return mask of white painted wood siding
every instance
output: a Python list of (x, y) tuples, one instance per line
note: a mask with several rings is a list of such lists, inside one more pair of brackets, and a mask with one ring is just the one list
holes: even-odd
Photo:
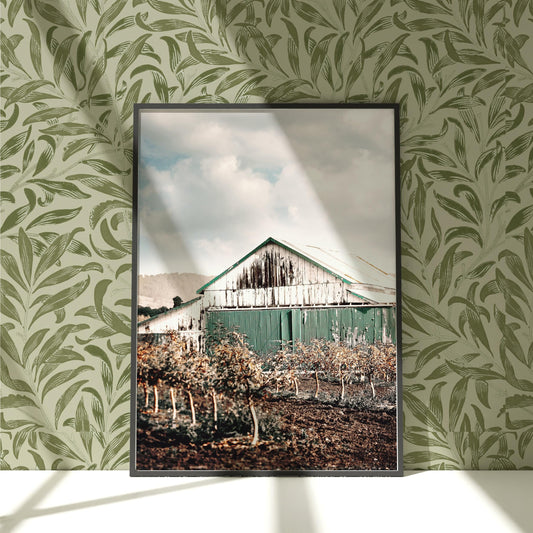
[(269, 243), (224, 275), (215, 281), (204, 290), (203, 309), (273, 307), (332, 305), (341, 305), (363, 303), (363, 300), (348, 292), (349, 284), (345, 283), (336, 276), (294, 253), (274, 243)]
[(200, 323), (201, 307), (201, 299), (178, 309), (168, 311), (138, 325), (138, 334), (151, 333), (165, 333), (169, 331), (177, 331), (181, 333), (193, 335), (194, 333), (199, 334), (201, 327)]

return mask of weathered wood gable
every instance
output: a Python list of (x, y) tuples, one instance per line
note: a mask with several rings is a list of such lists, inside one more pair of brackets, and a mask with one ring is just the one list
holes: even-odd
[(361, 304), (365, 301), (348, 291), (351, 285), (338, 274), (272, 240), (271, 239), (203, 287), (199, 291), (203, 296), (203, 308), (231, 308), (278, 307)]

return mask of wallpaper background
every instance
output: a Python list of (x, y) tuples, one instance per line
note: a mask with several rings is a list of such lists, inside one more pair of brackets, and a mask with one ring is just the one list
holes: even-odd
[(133, 102), (399, 102), (401, 106), (401, 188), (404, 379), (404, 460), (406, 469), (520, 469), (533, 467), (533, 347), (531, 325), (533, 297), (533, 49), (533, 0), (303, 0), (174, 0), (2, 0), (0, 93), (1, 263), (1, 360), (0, 469), (127, 469), (129, 450), (132, 144)]

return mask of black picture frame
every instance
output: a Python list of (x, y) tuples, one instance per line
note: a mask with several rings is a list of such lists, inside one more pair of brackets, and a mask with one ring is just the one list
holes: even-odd
[[(131, 370), (131, 411), (130, 476), (399, 476), (403, 475), (402, 448), (401, 355), (401, 280), (399, 274), (401, 270), (400, 255), (400, 207), (399, 104), (393, 104), (209, 104), (205, 103), (187, 104), (155, 104), (145, 103), (134, 105), (134, 129), (133, 148), (134, 152), (133, 171), (133, 257), (132, 280), (132, 307), (131, 311), (132, 329), (131, 347), (132, 351)], [(341, 468), (327, 469), (256, 469), (252, 468), (224, 469), (210, 469), (198, 464), (198, 468), (176, 469), (163, 468), (159, 469), (138, 468), (137, 463), (138, 454), (137, 437), (138, 426), (137, 419), (138, 412), (137, 399), (137, 350), (138, 346), (137, 319), (139, 263), (140, 246), (139, 241), (140, 222), (139, 211), (140, 205), (139, 190), (140, 154), (142, 135), (142, 117), (144, 113), (171, 112), (175, 113), (186, 112), (212, 113), (245, 111), (264, 112), (286, 110), (341, 110), (346, 112), (387, 109), (393, 111), (394, 163), (394, 183), (390, 185), (394, 190), (394, 224), (396, 276), (394, 289), (396, 294), (395, 307), (396, 355), (396, 463), (394, 468), (345, 469)]]

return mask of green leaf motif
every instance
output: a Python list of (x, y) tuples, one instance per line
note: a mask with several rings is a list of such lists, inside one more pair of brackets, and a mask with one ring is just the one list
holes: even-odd
[(452, 216), (460, 220), (471, 223), (476, 224), (476, 220), (474, 216), (460, 203), (443, 196), (435, 192), (435, 196), (439, 205)]
[(57, 225), (68, 221), (76, 217), (77, 214), (81, 211), (81, 207), (77, 208), (71, 209), (60, 209), (51, 211), (38, 216), (28, 224), (27, 229), (34, 228), (32, 227), (50, 224)]
[(51, 23), (75, 29), (77, 29), (63, 14), (61, 11), (52, 4), (48, 4), (41, 0), (35, 0), (35, 5), (39, 15)]
[(457, 335), (456, 331), (453, 327), (438, 311), (424, 302), (407, 296), (404, 293), (403, 298), (405, 303), (412, 312), (431, 323), (433, 323)]
[[(81, 365), (72, 370), (67, 370), (54, 374), (45, 384), (41, 393), (41, 399), (44, 400), (45, 396), (54, 389), (66, 383), (81, 374), (88, 370), (94, 370), (94, 368), (88, 365)], [(56, 418), (57, 416), (57, 410), (56, 412)]]
[(443, 351), (452, 346), (456, 343), (455, 339), (450, 341), (441, 341), (434, 343), (420, 351), (416, 359), (415, 366), (415, 372), (419, 371), (422, 368), (430, 361), (436, 358), (440, 358)]
[(2, 161), (7, 159), (13, 156), (19, 152), (25, 145), (31, 130), (27, 130), (26, 132), (23, 132), (10, 138), (6, 142), (5, 141), (0, 149), (0, 160)]
[(449, 410), (450, 414), (450, 425), (449, 430), (454, 432), (462, 412), (465, 403), (468, 384), (468, 378), (463, 378), (457, 382), (453, 389), (451, 393), (450, 400), (450, 406)]
[(87, 279), (59, 292), (52, 296), (47, 297), (44, 303), (35, 314), (33, 318), (34, 321), (43, 316), (51, 312), (64, 307), (68, 304), (73, 301), (81, 294), (85, 291), (89, 284), (90, 278)]
[(521, 228), (530, 220), (533, 215), (533, 206), (527, 206), (519, 211), (513, 216), (505, 229), (505, 233), (510, 233), (517, 229)]
[(9, 368), (4, 359), (0, 359), (0, 379), (3, 384), (7, 387), (13, 391), (20, 392), (32, 393), (32, 389), (25, 381), (18, 379), (12, 377)]
[(46, 251), (42, 254), (34, 274), (34, 280), (37, 280), (45, 272), (57, 262), (66, 251), (72, 241), (74, 236), (82, 230), (82, 228), (75, 228), (72, 232), (62, 235), (56, 237)]
[(88, 134), (89, 135), (93, 135), (98, 134), (98, 130), (86, 124), (69, 122), (65, 122), (63, 123), (57, 124), (41, 130), (44, 134), (63, 136), (72, 136)]
[(58, 456), (63, 457), (80, 460), (80, 457), (63, 441), (56, 436), (52, 434), (43, 432), (39, 432), (39, 438), (43, 444), (49, 451)]
[(439, 276), (439, 303), (444, 297), (447, 293), (451, 285), (452, 281), (455, 252), (460, 244), (456, 243), (449, 248), (446, 252), (440, 265)]
[(151, 35), (143, 35), (133, 42), (129, 46), (121, 58), (118, 65), (116, 75), (116, 79), (117, 83), (120, 78), (126, 70), (135, 60), (139, 55), (145, 43), (150, 36)]

